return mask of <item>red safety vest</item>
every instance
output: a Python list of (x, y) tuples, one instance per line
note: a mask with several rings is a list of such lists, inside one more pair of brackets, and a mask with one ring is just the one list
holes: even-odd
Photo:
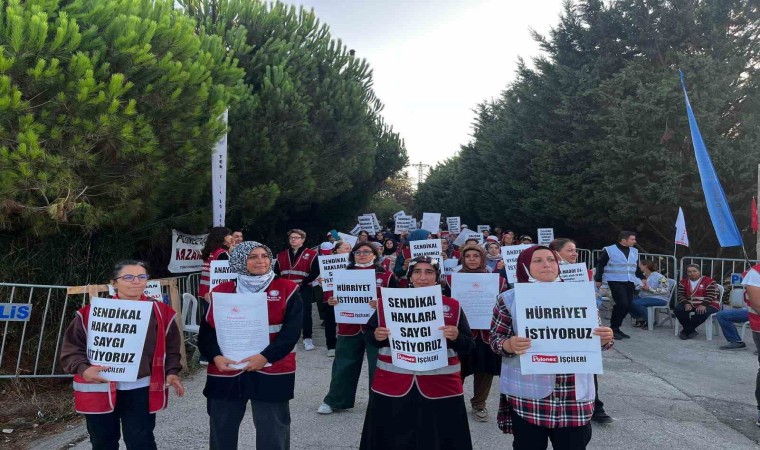
[(317, 256), (317, 252), (311, 249), (306, 248), (295, 262), (291, 262), (289, 248), (278, 253), (277, 257), (277, 261), (281, 277), (301, 285), (304, 279), (309, 276), (313, 261)]
[[(141, 301), (153, 301), (153, 313), (156, 318), (157, 324), (156, 342), (154, 348), (149, 387), (149, 412), (154, 413), (167, 407), (168, 403), (168, 388), (165, 384), (165, 373), (164, 369), (166, 353), (166, 336), (176, 313), (171, 307), (161, 302), (151, 300), (143, 295)], [(73, 381), (75, 404), (75, 409), (78, 413), (87, 414), (101, 414), (113, 412), (116, 405), (117, 382), (101, 383), (94, 383), (86, 381), (81, 375), (75, 374)], [(85, 332), (88, 328), (90, 304), (77, 311), (77, 315), (82, 321)]]
[[(687, 278), (681, 280), (680, 283), (683, 288), (687, 298), (700, 297), (707, 298), (707, 288), (715, 282), (709, 277), (704, 277), (704, 276), (699, 279), (699, 281), (697, 286), (692, 293), (690, 280)], [(720, 301), (723, 299), (719, 299), (710, 302), (712, 306), (720, 310)]]
[[(393, 365), (390, 347), (381, 347), (378, 352), (378, 361), (371, 388), (375, 392), (382, 395), (392, 397), (401, 397), (407, 395), (416, 383), (421, 394), (426, 398), (437, 399), (463, 395), (463, 386), (460, 374), (461, 370), (459, 358), (455, 351), (448, 349), (448, 365), (432, 371), (418, 372), (402, 369)], [(444, 321), (445, 325), (457, 326), (461, 315), (459, 302), (449, 297), (443, 296)], [(384, 315), (382, 309), (382, 302), (378, 302), (378, 309), (379, 327), (385, 327)]]
[(209, 257), (203, 263), (200, 277), (198, 295), (203, 298), (210, 290), (210, 266), (211, 262), (218, 259), (221, 254), (227, 253), (227, 249), (221, 247), (216, 250), (210, 253)]
[[(298, 285), (291, 281), (280, 278), (275, 278), (266, 289), (267, 299), (270, 343), (276, 339), (282, 327), (288, 302), (293, 295), (298, 289)], [(296, 359), (295, 352), (293, 351), (281, 359), (275, 362), (270, 361), (271, 366), (260, 369), (259, 373), (270, 375), (290, 374), (296, 372)], [(236, 293), (236, 281), (230, 281), (221, 284), (213, 289), (211, 305), (208, 309), (206, 319), (211, 328), (215, 328), (213, 313), (213, 292), (228, 293)], [(233, 377), (240, 375), (244, 371), (225, 372), (219, 371), (214, 363), (210, 362), (207, 367), (208, 376)]]
[[(744, 300), (748, 307), (748, 314), (750, 325), (750, 329), (754, 332), (760, 332), (760, 315), (751, 305), (748, 299), (747, 293), (745, 288)], [(750, 270), (754, 270), (760, 272), (760, 264), (757, 264), (750, 269), (742, 273), (742, 279), (746, 277)]]
[[(337, 335), (342, 336), (355, 336), (362, 332), (362, 325), (356, 324), (338, 323)], [(381, 298), (381, 287), (388, 287), (391, 279), (393, 277), (393, 273), (389, 271), (381, 273), (376, 273), (376, 283), (378, 302)], [(350, 270), (368, 270), (366, 269), (374, 270), (374, 267), (361, 268), (359, 267), (355, 267)]]

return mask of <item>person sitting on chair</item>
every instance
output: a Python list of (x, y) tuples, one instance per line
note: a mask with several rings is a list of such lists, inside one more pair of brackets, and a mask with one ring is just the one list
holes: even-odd
[(681, 280), (678, 285), (678, 303), (674, 312), (683, 329), (679, 334), (679, 338), (685, 340), (695, 337), (698, 333), (694, 330), (705, 321), (708, 317), (719, 310), (720, 302), (718, 298), (718, 287), (714, 280), (709, 277), (702, 276), (700, 266), (692, 264), (687, 266), (686, 271), (687, 277)]

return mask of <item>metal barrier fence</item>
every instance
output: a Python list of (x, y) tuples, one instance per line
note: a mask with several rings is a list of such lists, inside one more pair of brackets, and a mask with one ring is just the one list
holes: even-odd
[(588, 249), (577, 248), (578, 258), (577, 263), (585, 263), (588, 269), (592, 269), (594, 266), (594, 262), (593, 258), (592, 251)]
[(680, 273), (685, 277), (685, 267), (691, 264), (699, 266), (703, 275), (708, 276), (714, 280), (719, 284), (727, 286), (731, 286), (731, 275), (734, 273), (741, 273), (748, 269), (753, 265), (758, 263), (757, 259), (749, 263), (743, 259), (729, 259), (691, 256), (687, 256), (680, 259)]
[(659, 266), (659, 271), (668, 278), (679, 279), (679, 275), (677, 261), (674, 255), (647, 253), (639, 253), (639, 261), (646, 260), (653, 260)]

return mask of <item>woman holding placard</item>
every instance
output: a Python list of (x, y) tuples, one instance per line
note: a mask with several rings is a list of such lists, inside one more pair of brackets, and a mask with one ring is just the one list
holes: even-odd
[[(556, 238), (549, 243), (549, 248), (555, 251), (560, 258), (559, 265), (576, 264), (578, 259), (578, 253), (575, 240), (565, 238)], [(598, 377), (595, 373), (594, 378), (595, 392), (596, 390), (594, 412), (591, 420), (598, 423), (604, 424), (611, 423), (614, 419), (605, 412), (604, 404), (600, 399), (598, 393)], [(588, 278), (591, 282), (593, 278), (592, 272), (588, 269)], [(598, 292), (596, 297), (599, 298)]]
[[(354, 407), (357, 387), (365, 354), (368, 364), (369, 382), (371, 386), (377, 359), (377, 348), (368, 345), (361, 325), (344, 323), (338, 323), (338, 340), (332, 368), (331, 381), (329, 391), (317, 411), (320, 414), (330, 414), (337, 409), (349, 409)], [(392, 272), (386, 270), (378, 264), (378, 253), (376, 248), (368, 242), (357, 243), (349, 257), (349, 264), (346, 270), (375, 270), (377, 297), (380, 298), (381, 287), (398, 287), (398, 281)], [(328, 304), (334, 308), (340, 301), (332, 295), (328, 300)], [(377, 302), (370, 300), (370, 307), (377, 308)]]
[[(206, 384), (203, 393), (207, 398), (207, 409), (210, 419), (209, 449), (237, 449), (239, 429), (247, 405), (250, 400), (256, 434), (256, 448), (261, 449), (288, 449), (290, 445), (290, 417), (289, 402), (294, 396), (296, 361), (294, 348), (300, 336), (302, 324), (303, 307), (297, 283), (276, 276), (272, 268), (273, 256), (271, 250), (266, 246), (257, 242), (247, 241), (235, 246), (230, 256), (230, 269), (239, 275), (236, 280), (220, 284), (211, 291), (211, 307), (201, 324), (198, 339), (198, 348), (212, 363), (208, 364)], [(215, 293), (252, 294), (265, 293), (269, 332), (269, 344), (262, 351), (236, 361), (223, 355), (217, 336), (216, 323), (214, 317), (214, 297)], [(241, 364), (246, 364), (240, 369), (232, 368)]]
[[(465, 450), (472, 448), (466, 409), (464, 403), (460, 369), (459, 355), (469, 353), (475, 348), (468, 322), (458, 302), (450, 297), (443, 296), (444, 325), (441, 329), (446, 340), (448, 357), (448, 365), (432, 371), (420, 372), (402, 369), (392, 364), (389, 338), (391, 329), (385, 327), (385, 320), (380, 310), (371, 317), (367, 325), (367, 336), (371, 344), (378, 348), (378, 365), (373, 380), (359, 449), (367, 450), (406, 449), (411, 448)], [(408, 277), (412, 287), (429, 287), (438, 285), (441, 270), (438, 259), (422, 256), (409, 261)]]
[[(333, 296), (332, 291), (323, 291), (323, 303), (325, 307), (325, 330), (326, 344), (328, 351), (328, 357), (334, 357), (337, 340), (336, 335), (336, 324), (335, 319), (334, 306), (329, 304), (328, 299)], [(345, 241), (338, 241), (332, 250), (332, 254), (348, 254), (351, 252), (352, 248), (351, 244)], [(317, 279), (321, 284), (322, 280), (321, 277)]]
[[(592, 432), (590, 422), (594, 409), (594, 389), (593, 374), (522, 375), (518, 355), (525, 353), (531, 346), (531, 339), (516, 335), (513, 317), (515, 297), (513, 289), (500, 295), (492, 319), (490, 342), (493, 351), (502, 356), (500, 408), (497, 421), (501, 431), (514, 435), (513, 449), (546, 449), (550, 439), (554, 449), (585, 449), (591, 438)], [(516, 274), (518, 283), (536, 282), (541, 283), (560, 281), (559, 257), (556, 252), (545, 246), (532, 246), (522, 251), (517, 260)], [(592, 333), (599, 336), (604, 350), (612, 346), (613, 333), (610, 327), (596, 327)], [(557, 305), (561, 304), (561, 299), (556, 299)]]
[(168, 401), (168, 386), (172, 386), (178, 396), (183, 396), (185, 391), (178, 375), (182, 369), (180, 349), (182, 338), (175, 320), (175, 311), (164, 303), (150, 300), (143, 293), (149, 278), (146, 265), (143, 261), (125, 260), (116, 264), (111, 282), (116, 290), (113, 300), (151, 302), (153, 306), (148, 323), (136, 381), (108, 382), (109, 367), (92, 365), (88, 358), (88, 342), (87, 333), (91, 312), (90, 304), (81, 308), (64, 334), (60, 360), (64, 371), (74, 375), (74, 394), (76, 411), (84, 414), (93, 449), (118, 449), (121, 430), (127, 449), (143, 449), (156, 448), (154, 433), (156, 412), (167, 407)]

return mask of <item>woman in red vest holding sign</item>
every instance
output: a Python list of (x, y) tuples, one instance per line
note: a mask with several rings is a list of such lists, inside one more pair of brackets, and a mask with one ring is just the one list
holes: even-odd
[[(230, 269), (239, 275), (236, 280), (220, 284), (211, 291), (211, 307), (201, 324), (198, 339), (198, 349), (211, 362), (207, 369), (207, 380), (203, 393), (207, 398), (207, 409), (210, 419), (210, 449), (225, 450), (237, 448), (239, 429), (247, 404), (251, 402), (254, 425), (256, 429), (256, 447), (260, 449), (288, 450), (290, 443), (290, 419), (289, 400), (294, 397), (296, 362), (294, 348), (300, 336), (303, 310), (298, 285), (294, 282), (276, 276), (272, 268), (273, 255), (269, 248), (257, 242), (247, 241), (235, 246), (230, 256)], [(233, 361), (222, 354), (217, 338), (213, 310), (214, 293), (266, 293), (269, 325), (269, 345), (258, 354), (252, 355), (239, 361)], [(242, 370), (234, 369), (230, 364), (248, 363)]]
[(87, 334), (90, 311), (90, 305), (81, 308), (67, 329), (63, 338), (60, 360), (64, 371), (74, 375), (74, 394), (76, 411), (85, 415), (88, 432), (93, 449), (118, 449), (121, 430), (127, 449), (156, 449), (153, 431), (155, 427), (155, 413), (168, 405), (168, 386), (172, 386), (179, 397), (185, 392), (178, 375), (182, 369), (180, 349), (183, 340), (174, 318), (175, 311), (166, 304), (148, 299), (143, 293), (149, 278), (146, 265), (143, 261), (125, 260), (115, 264), (112, 283), (116, 292), (113, 299), (147, 301), (152, 302), (153, 308), (149, 321), (136, 382), (109, 382), (100, 373), (110, 367), (91, 365), (87, 356)]
[[(389, 340), (390, 329), (386, 328), (381, 301), (376, 312), (367, 323), (368, 342), (379, 348), (377, 366), (373, 380), (359, 449), (406, 449), (410, 448), (466, 450), (472, 447), (467, 415), (464, 402), (458, 355), (470, 353), (474, 347), (470, 327), (458, 301), (443, 295), (444, 324), (442, 328), (447, 345), (448, 365), (431, 371), (413, 371), (393, 366)], [(411, 287), (428, 287), (437, 285), (440, 278), (440, 267), (437, 259), (422, 256), (412, 259), (408, 265), (408, 277)]]
[(673, 311), (684, 330), (679, 333), (679, 339), (685, 340), (695, 337), (698, 333), (694, 330), (720, 309), (720, 299), (718, 299), (718, 289), (714, 280), (709, 277), (702, 276), (700, 266), (692, 264), (686, 267), (686, 277), (679, 282), (677, 295), (678, 303)]

